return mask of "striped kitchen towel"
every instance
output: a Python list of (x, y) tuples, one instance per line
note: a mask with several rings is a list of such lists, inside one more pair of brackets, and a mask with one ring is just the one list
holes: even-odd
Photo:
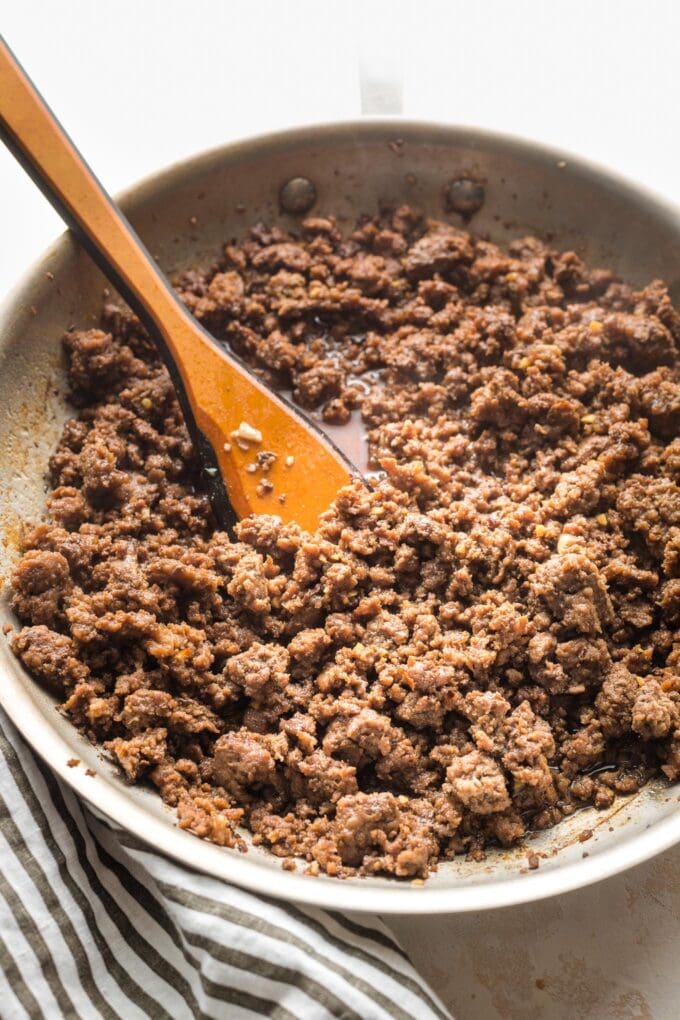
[(96, 816), (35, 757), (5, 715), (0, 711), (0, 880), (0, 1015), (4, 1018), (121, 1018), (125, 1020), (270, 1017), (282, 1020), (329, 1018), (445, 1020), (449, 1015), (409, 962), (386, 927), (376, 916), (349, 916), (268, 900), (186, 869), (155, 852)]

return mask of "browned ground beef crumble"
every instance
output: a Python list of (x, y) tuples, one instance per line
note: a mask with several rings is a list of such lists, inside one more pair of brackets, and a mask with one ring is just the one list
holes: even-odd
[(345, 240), (331, 218), (308, 218), (297, 237), (259, 224), (209, 272), (188, 272), (178, 282), (179, 293), (198, 318), (274, 383), (334, 424), (360, 413), (369, 431), (372, 459), (385, 473), (372, 492), (358, 484), (341, 492), (313, 536), (268, 515), (242, 520), (234, 539), (216, 530), (170, 381), (134, 316), (120, 307), (105, 307), (101, 330), (71, 331), (64, 338), (73, 403), (79, 408), (52, 457), (49, 520), (33, 529), (13, 579), (14, 607), (25, 628), (12, 639), (15, 652), (34, 676), (56, 693), (74, 724), (112, 754), (130, 782), (150, 782), (178, 812), (180, 825), (221, 845), (242, 847), (239, 824), (283, 859), (300, 854), (314, 872), (425, 876), (441, 859), (517, 842), (529, 830), (549, 827), (587, 802), (604, 808), (660, 770), (671, 780), (680, 776), (680, 438), (680, 319), (660, 281), (636, 292), (605, 270), (588, 270), (576, 254), (554, 252), (532, 237), (517, 240), (505, 255), (497, 246), (403, 208), (360, 223)]

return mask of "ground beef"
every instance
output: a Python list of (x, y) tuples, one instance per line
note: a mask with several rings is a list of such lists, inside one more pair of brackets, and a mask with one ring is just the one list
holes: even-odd
[(60, 616), (65, 596), (70, 584), (70, 570), (68, 561), (60, 552), (36, 549), (26, 552), (14, 574), (14, 582), (12, 606), (22, 618), (30, 619), (35, 624), (53, 625)]
[[(300, 857), (311, 872), (425, 877), (441, 860), (463, 852), (479, 859), (487, 844), (513, 845), (530, 829), (549, 827), (587, 802), (604, 808), (660, 770), (671, 780), (680, 775), (680, 452), (676, 435), (680, 420), (679, 318), (659, 280), (639, 291), (533, 238), (518, 239), (507, 250), (404, 208), (363, 219), (344, 238), (331, 216), (302, 221), (299, 236), (260, 224), (228, 246), (211, 270), (184, 273), (176, 288), (192, 312), (268, 381), (329, 423), (366, 427), (374, 489), (356, 483), (341, 492), (313, 535), (262, 514), (241, 521), (232, 536), (217, 532), (170, 380), (136, 318), (126, 308), (106, 305), (100, 329), (70, 330), (64, 340), (75, 418), (67, 423), (50, 463), (49, 517), (30, 532), (13, 580), (13, 606), (22, 626), (11, 643), (28, 670), (55, 693), (65, 714), (118, 763), (127, 781), (154, 785), (184, 828), (221, 845), (243, 848), (239, 826), (281, 858)], [(266, 451), (256, 469), (267, 472)]]
[(475, 815), (484, 815), (493, 814), (504, 810), (510, 806), (511, 802), (503, 772), (493, 757), (481, 753), (476, 749), (467, 754), (456, 756), (447, 770), (446, 776), (451, 788), (452, 796), (465, 808)]

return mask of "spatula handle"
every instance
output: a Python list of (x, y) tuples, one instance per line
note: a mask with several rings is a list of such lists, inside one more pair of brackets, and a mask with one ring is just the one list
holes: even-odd
[[(0, 136), (67, 224), (73, 229), (107, 277), (138, 316), (157, 345), (172, 375), (187, 423), (201, 449), (202, 460), (214, 460), (204, 435), (197, 427), (187, 393), (192, 386), (183, 368), (201, 343), (212, 344), (178, 299), (131, 225), (108, 195), (3, 40), (0, 36)], [(206, 482), (218, 519), (223, 526), (230, 526), (235, 519), (219, 471), (210, 471)]]
[[(114, 204), (4, 41), (0, 36), (0, 135), (61, 216), (79, 236), (105, 273), (136, 312), (145, 320), (150, 316), (163, 327), (167, 316), (173, 319), (186, 313), (146, 248), (118, 207)], [(173, 339), (169, 329), (164, 328), (166, 342), (172, 345)]]

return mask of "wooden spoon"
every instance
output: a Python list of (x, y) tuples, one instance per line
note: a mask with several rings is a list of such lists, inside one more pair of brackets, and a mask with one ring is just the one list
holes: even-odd
[[(104, 190), (0, 36), (0, 135), (67, 224), (78, 234), (97, 264), (144, 324), (167, 365), (204, 472), (205, 483), (219, 527), (231, 528), (238, 518), (254, 512), (275, 514), (312, 531), (341, 488), (353, 475), (352, 465), (319, 429), (258, 379), (210, 336), (181, 303), (125, 217)], [(265, 450), (277, 457), (267, 474), (245, 470)]]

